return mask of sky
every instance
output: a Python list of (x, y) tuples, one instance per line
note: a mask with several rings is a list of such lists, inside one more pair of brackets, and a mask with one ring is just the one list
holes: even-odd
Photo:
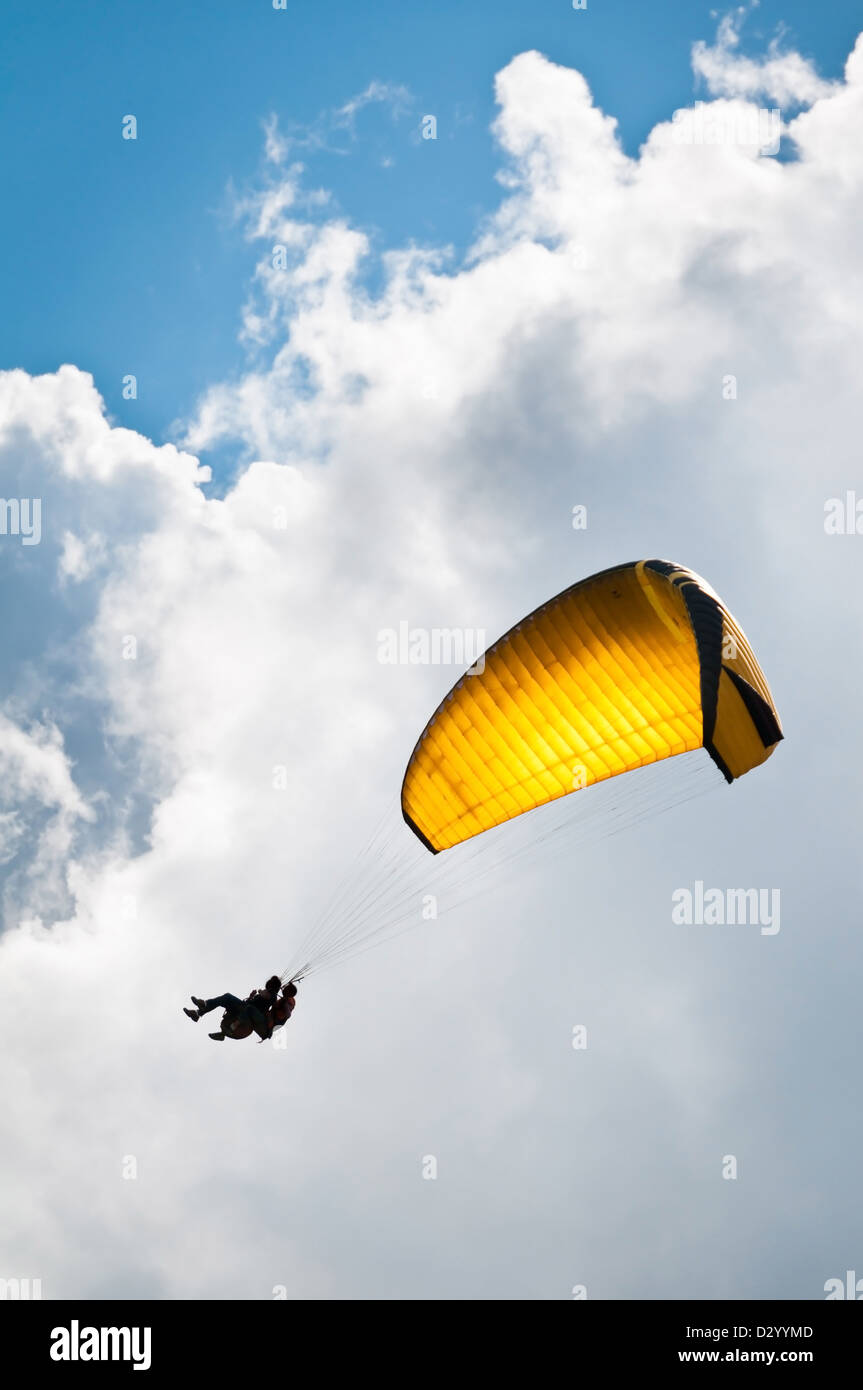
[[(860, 422), (863, 49), (851, 4), (738, 7), (545, 4), (209, 5), (205, 17), (164, 4), (29, 7), (11, 0), (1, 21), (0, 494), (40, 502), (38, 534), (0, 534), (4, 602), (0, 687), (3, 1056), (0, 1062), (0, 1279), (40, 1279), (44, 1298), (381, 1299), (814, 1298), (863, 1261), (854, 1158), (860, 1148), (858, 883), (860, 622)], [(476, 878), (468, 902), (441, 901), (441, 916), (304, 983), (282, 1046), (216, 1046), (181, 1013), (190, 994), (244, 993), (295, 959), (335, 886), (350, 910), (404, 872), (411, 903), (436, 890), (438, 867), (397, 820), (400, 777), (420, 730), (461, 669), (380, 662), (382, 629), (448, 627), (500, 634), (553, 594), (608, 565), (656, 555), (707, 577), (745, 629), (773, 690), (786, 737), (764, 768), (613, 834)], [(696, 884), (779, 891), (780, 930), (674, 922), (673, 893)], [(380, 822), (388, 847), (361, 852)]]

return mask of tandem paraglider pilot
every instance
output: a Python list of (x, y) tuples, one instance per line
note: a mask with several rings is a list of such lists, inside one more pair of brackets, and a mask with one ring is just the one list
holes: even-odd
[(192, 996), (193, 1009), (184, 1008), (183, 1012), (196, 1023), (202, 1016), (220, 1007), (224, 1011), (219, 1030), (208, 1035), (213, 1040), (222, 1041), (226, 1038), (243, 1039), (255, 1032), (262, 1042), (270, 1038), (275, 1030), (281, 1027), (290, 1019), (296, 1003), (297, 985), (292, 980), (283, 986), (280, 977), (272, 976), (262, 990), (254, 990), (244, 1001), (229, 992), (207, 1000)]

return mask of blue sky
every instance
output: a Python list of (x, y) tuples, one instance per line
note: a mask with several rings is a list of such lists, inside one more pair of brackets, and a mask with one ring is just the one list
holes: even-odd
[[(717, 10), (707, 3), (644, 5), (595, 0), (585, 12), (574, 12), (566, 1), (446, 0), (442, 3), (288, 0), (287, 10), (274, 12), (266, 1), (216, 0), (203, 11), (158, 0), (139, 7), (98, 0), (72, 6), (12, 0), (4, 6), (0, 93), (3, 199), (8, 211), (0, 227), (0, 366), (46, 372), (69, 360), (90, 371), (116, 419), (162, 440), (210, 382), (238, 370), (244, 358), (236, 340), (239, 311), (255, 257), (231, 215), (230, 187), (240, 193), (260, 175), (264, 119), (275, 112), (283, 128), (314, 125), (376, 81), (407, 89), (405, 104), (395, 120), (389, 105), (370, 104), (358, 115), (354, 140), (340, 140), (344, 154), (297, 151), (306, 166), (305, 187), (327, 189), (344, 217), (373, 234), (375, 250), (409, 243), (452, 245), (457, 257), (471, 243), (481, 217), (498, 206), (500, 156), (491, 136), (494, 75), (514, 53), (531, 47), (584, 73), (601, 108), (617, 119), (626, 152), (634, 154), (652, 124), (692, 100), (691, 44), (714, 36)], [(852, 42), (860, 8), (849, 0), (821, 7), (794, 0), (765, 0), (743, 27), (743, 50), (761, 51), (777, 29), (828, 78), (838, 76)], [(413, 139), (421, 114), (437, 115), (440, 139), (419, 144)], [(120, 118), (130, 111), (139, 118), (139, 138), (134, 145), (120, 139)], [(124, 403), (119, 381), (129, 371), (139, 377), (139, 399)]]
[[(43, 502), (40, 543), (0, 533), (0, 1015), (8, 1022), (0, 1068), (0, 1276), (42, 1278), (45, 1297), (265, 1298), (568, 1298), (584, 1282), (591, 1297), (823, 1298), (825, 1281), (863, 1267), (863, 1216), (853, 1155), (861, 1150), (859, 856), (863, 513), (860, 424), (863, 53), (851, 5), (764, 4), (730, 25), (701, 5), (322, 4), (291, 0), (285, 14), (249, 4), (5, 6), (0, 81), (4, 215), (0, 228), (0, 497)], [(770, 683), (787, 736), (766, 764), (733, 784), (701, 798), (676, 805), (672, 759), (668, 811), (593, 842), (591, 791), (564, 800), (560, 856), (535, 859), (530, 822), (510, 879), (465, 867), (467, 905), (400, 821), (397, 790), (417, 736), (463, 666), (381, 662), (380, 634), (401, 625), (500, 634), (552, 595), (605, 567), (655, 555), (692, 567), (712, 584), (742, 625)], [(361, 907), (386, 918), (379, 874), (417, 930), (304, 982), (285, 1048), (217, 1047), (181, 1013), (188, 994), (244, 993), (294, 957), (337, 883), (346, 937)], [(781, 931), (672, 920), (673, 895), (696, 884), (781, 893)], [(782, 152), (773, 159), (739, 127), (761, 104), (784, 107)], [(722, 138), (678, 141), (672, 112), (704, 100)], [(647, 784), (613, 779), (610, 815), (626, 818)], [(388, 855), (352, 859), (386, 806)], [(254, 1232), (256, 1261), (236, 1262), (237, 1228)], [(138, 376), (139, 400), (120, 399), (123, 374)], [(419, 911), (430, 891), (441, 896), (433, 926)], [(437, 141), (417, 138), (425, 114), (438, 118)], [(137, 142), (119, 138), (126, 113), (139, 119)], [(726, 1154), (739, 1159), (739, 1182), (721, 1176)], [(588, 1050), (572, 1049), (573, 1027), (588, 1028)], [(272, 264), (273, 245), (292, 247), (287, 267)], [(827, 513), (853, 522), (833, 535)]]

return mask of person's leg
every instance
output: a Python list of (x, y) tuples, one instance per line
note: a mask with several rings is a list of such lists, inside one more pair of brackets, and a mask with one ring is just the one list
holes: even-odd
[(266, 1017), (255, 1005), (246, 1003), (245, 1007), (245, 1016), (251, 1024), (258, 1036), (265, 1040), (270, 1036), (270, 1029)]
[(242, 1001), (230, 993), (226, 993), (221, 996), (207, 1000), (195, 1001), (198, 1005), (198, 1014), (202, 1015), (218, 1008), (239, 1014), (246, 1007)]

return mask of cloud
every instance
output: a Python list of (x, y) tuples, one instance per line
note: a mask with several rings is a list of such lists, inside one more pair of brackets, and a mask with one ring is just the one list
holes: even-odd
[(35, 797), (42, 805), (58, 808), (73, 816), (85, 816), (89, 814), (73, 783), (68, 763), (63, 754), (61, 736), (57, 728), (36, 726), (29, 734), (0, 715), (0, 762), (4, 795), (19, 798)]
[(287, 131), (281, 131), (277, 115), (271, 112), (264, 124), (265, 136), (265, 157), (270, 163), (281, 165), (298, 150), (322, 152), (345, 155), (357, 139), (356, 121), (359, 114), (371, 106), (379, 106), (389, 111), (392, 120), (396, 122), (410, 112), (412, 99), (411, 93), (405, 86), (375, 79), (340, 106), (322, 111), (312, 122), (304, 123), (292, 122)]
[(58, 914), (68, 903), (66, 872), (78, 822), (95, 820), (94, 812), (85, 802), (76, 788), (60, 732), (55, 726), (35, 724), (27, 731), (0, 713), (0, 805), (9, 809), (2, 812), (3, 836), (3, 863), (8, 867), (4, 893), (4, 911), (8, 915), (24, 910)]
[[(32, 801), (49, 819), (23, 863), (0, 947), (0, 1008), (9, 1025), (1, 1187), (4, 1270), (43, 1277), (46, 1296), (268, 1297), (278, 1283), (293, 1297), (565, 1297), (578, 1281), (607, 1296), (816, 1296), (861, 1231), (850, 1178), (825, 1183), (823, 1136), (855, 1079), (856, 850), (860, 592), (856, 539), (824, 535), (823, 504), (859, 478), (859, 230), (863, 189), (861, 45), (845, 77), (790, 123), (798, 158), (785, 164), (738, 145), (675, 145), (664, 122), (631, 160), (581, 74), (524, 52), (496, 78), (505, 196), (461, 265), (445, 249), (394, 248), (376, 265), (370, 241), (346, 219), (298, 205), (302, 171), (278, 164), (246, 213), (262, 252), (243, 327), (255, 351), (247, 370), (207, 391), (179, 449), (111, 425), (90, 376), (68, 364), (49, 376), (0, 375), (0, 466), (5, 494), (45, 498), (43, 542), (26, 550), (4, 536), (0, 559), (10, 600), (0, 737), (9, 779), (2, 844), (24, 854), (16, 820)], [(377, 663), (377, 632), (398, 623), (483, 628), (492, 636), (572, 580), (626, 558), (675, 558), (705, 574), (742, 620), (774, 686), (789, 738), (768, 766), (696, 813), (684, 811), (472, 900), (469, 907), (303, 989), (286, 1049), (216, 1047), (179, 1012), (187, 992), (245, 989), (286, 961), (396, 789), (415, 737), (456, 672)], [(783, 931), (769, 943), (740, 934), (684, 936), (670, 921), (671, 889), (695, 880), (781, 885)], [(236, 450), (237, 474), (217, 500), (197, 455), (220, 443)], [(730, 1206), (718, 1163), (740, 1151), (747, 1175)], [(592, 1040), (583, 1058), (570, 1045), (580, 1021)], [(573, 504), (587, 505), (588, 530), (571, 529)], [(237, 1231), (255, 1247), (254, 1261), (237, 1259)], [(424, 1155), (439, 1158), (440, 1178), (423, 1181)], [(274, 238), (290, 249), (283, 266), (273, 264)]]
[(60, 561), (60, 576), (78, 583), (88, 576), (96, 565), (100, 564), (104, 558), (106, 548), (104, 537), (97, 533), (83, 538), (75, 535), (70, 531), (66, 531), (62, 538), (62, 553)]
[(710, 45), (701, 40), (693, 44), (692, 59), (694, 73), (703, 79), (709, 91), (717, 96), (740, 97), (765, 97), (786, 106), (807, 105), (834, 92), (837, 85), (819, 77), (812, 62), (791, 49), (783, 49), (781, 35), (770, 40), (766, 57), (762, 59), (746, 57), (738, 52), (741, 30), (748, 12), (746, 7), (741, 6), (720, 19), (715, 43)]
[(395, 120), (409, 109), (411, 97), (409, 90), (402, 85), (373, 80), (362, 92), (357, 94), (334, 112), (334, 123), (345, 127), (354, 133), (356, 114), (371, 104), (380, 104), (389, 108), (391, 116)]

